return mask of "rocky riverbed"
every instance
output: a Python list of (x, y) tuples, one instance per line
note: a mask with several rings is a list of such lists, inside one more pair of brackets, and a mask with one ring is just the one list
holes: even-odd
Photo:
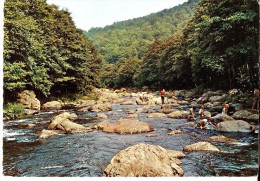
[[(69, 106), (58, 102), (46, 103), (39, 112), (26, 119), (4, 121), (3, 152), (3, 167), (4, 175), (9, 176), (105, 176), (207, 176), (256, 176), (258, 168), (258, 116), (258, 112), (254, 110), (245, 110), (242, 106), (237, 104), (233, 113), (226, 117), (221, 115), (222, 108), (221, 104), (230, 96), (221, 92), (209, 92), (197, 97), (188, 91), (177, 91), (174, 96), (169, 96), (165, 104), (161, 106), (160, 97), (154, 93), (139, 92), (131, 93), (124, 91), (97, 90), (100, 96), (98, 101), (90, 100), (81, 100), (74, 104)], [(198, 106), (205, 105), (207, 111), (215, 117), (216, 122), (219, 126), (215, 129), (203, 130), (194, 128), (194, 122), (187, 121), (188, 109), (194, 105)], [(151, 165), (151, 159), (158, 166)], [(118, 167), (124, 168), (121, 172)], [(39, 108), (39, 106), (28, 106), (33, 107)]]

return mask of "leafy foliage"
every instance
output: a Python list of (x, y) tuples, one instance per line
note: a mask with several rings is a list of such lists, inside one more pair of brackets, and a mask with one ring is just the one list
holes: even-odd
[(9, 104), (5, 105), (3, 112), (4, 118), (9, 120), (10, 119), (15, 119), (20, 118), (26, 115), (26, 113), (24, 109), (23, 105), (15, 103), (7, 103)]
[[(161, 86), (175, 88), (188, 88), (196, 86), (202, 86), (206, 88), (220, 88), (224, 89), (239, 88), (249, 88), (257, 85), (258, 78), (259, 74), (258, 69), (258, 47), (259, 29), (258, 24), (259, 18), (258, 5), (256, 1), (250, 0), (224, 0), (220, 1), (202, 0), (196, 8), (192, 17), (186, 25), (182, 32), (180, 38), (176, 38), (175, 34), (172, 39), (157, 41), (153, 44), (145, 56), (143, 61), (144, 63), (141, 67), (139, 84), (158, 88)], [(167, 40), (169, 43), (167, 46)]]
[(26, 0), (22, 1), (10, 0), (6, 0), (4, 6), (4, 87), (5, 95), (25, 89), (31, 89), (46, 96), (52, 93), (61, 94), (65, 92), (68, 93), (79, 92), (83, 93), (95, 86), (98, 86), (100, 80), (99, 75), (102, 61), (100, 57), (92, 44), (84, 35), (82, 31), (76, 28), (68, 10), (59, 10), (57, 6), (53, 5), (48, 5), (45, 0)]

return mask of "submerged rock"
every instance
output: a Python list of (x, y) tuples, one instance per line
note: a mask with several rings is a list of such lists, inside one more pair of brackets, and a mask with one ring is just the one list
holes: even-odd
[(132, 134), (145, 132), (149, 132), (154, 130), (154, 127), (145, 122), (144, 122), (137, 120), (120, 119), (113, 123), (111, 123), (107, 121), (102, 121), (102, 122), (97, 124), (96, 127), (104, 132), (112, 133), (125, 134)]
[(191, 152), (192, 151), (218, 151), (216, 152), (220, 151), (217, 147), (208, 142), (199, 142), (197, 143), (193, 143), (195, 144), (188, 145), (183, 148), (183, 151)]
[(109, 164), (105, 169), (103, 175), (113, 177), (117, 176), (126, 177), (145, 177), (168, 176), (182, 176), (184, 173), (183, 169), (180, 166), (181, 162), (178, 158), (186, 156), (182, 152), (178, 151), (171, 150), (167, 150), (159, 146), (150, 145), (146, 144), (138, 144), (127, 148), (121, 151), (113, 157)]

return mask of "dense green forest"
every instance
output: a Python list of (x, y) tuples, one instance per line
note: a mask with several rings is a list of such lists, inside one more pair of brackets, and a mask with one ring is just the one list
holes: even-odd
[[(258, 66), (259, 12), (259, 7), (257, 1), (253, 0), (221, 0), (217, 1), (205, 0), (201, 0), (192, 17), (183, 30), (181, 35), (176, 33), (166, 41), (156, 41), (150, 48), (143, 60), (143, 63), (139, 71), (137, 82), (141, 85), (146, 85), (155, 88), (162, 85), (168, 88), (192, 88), (196, 86), (201, 86), (205, 88), (225, 89), (238, 88), (250, 88), (257, 85), (259, 77)], [(153, 52), (161, 52), (155, 54)]]
[(86, 32), (85, 33), (90, 40), (91, 40), (107, 63), (114, 63), (118, 61), (123, 61), (127, 59), (130, 59), (136, 56), (140, 59), (144, 56), (150, 45), (157, 39), (164, 39), (169, 37), (177, 31), (180, 31), (185, 25), (188, 20), (189, 20), (196, 5), (199, 0), (189, 0), (189, 1), (180, 5), (155, 13), (142, 17), (115, 23), (112, 25), (107, 26), (103, 28), (93, 28)]
[(94, 46), (84, 35), (82, 30), (77, 29), (73, 22), (69, 12), (65, 10), (60, 10), (56, 5), (48, 5), (45, 0), (25, 0), (21, 1), (13, 0), (6, 0), (4, 4), (4, 98), (9, 98), (18, 91), (26, 89), (34, 90), (38, 94), (46, 96), (50, 94), (62, 94), (68, 92), (74, 93), (79, 92), (83, 93), (94, 87), (99, 85), (99, 73), (102, 61)]
[[(258, 77), (258, 50), (259, 28), (258, 24), (259, 20), (259, 7), (256, 0), (201, 0), (197, 6), (197, 1), (190, 1), (179, 6), (145, 17), (122, 22), (115, 23), (114, 25), (103, 28), (95, 28), (86, 33), (96, 46), (99, 51), (103, 56), (107, 63), (103, 77), (104, 84), (113, 87), (131, 86), (140, 87), (147, 86), (152, 89), (165, 88), (178, 89), (199, 87), (204, 88), (222, 89), (241, 88), (250, 88), (257, 85)], [(194, 7), (195, 9), (192, 16), (188, 22), (184, 20), (189, 17)], [(185, 22), (185, 28), (182, 27)]]
[(4, 4), (4, 98), (8, 100), (19, 91), (26, 89), (34, 90), (39, 95), (57, 95), (67, 93), (84, 93), (97, 86), (120, 87), (140, 87), (147, 86), (152, 89), (166, 88), (171, 89), (185, 89), (197, 87), (219, 89), (242, 88), (250, 88), (257, 85), (259, 77), (258, 67), (259, 15), (259, 6), (256, 0), (190, 0), (184, 4), (143, 17), (116, 23), (104, 28), (95, 28), (87, 32), (77, 29), (68, 11), (59, 9), (56, 5), (48, 5), (45, 0), (26, 0), (22, 1), (6, 0)]

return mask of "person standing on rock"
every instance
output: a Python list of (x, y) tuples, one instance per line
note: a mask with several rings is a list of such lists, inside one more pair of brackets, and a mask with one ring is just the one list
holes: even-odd
[(193, 106), (193, 107), (189, 109), (189, 113), (188, 120), (192, 121), (195, 120), (195, 116), (194, 111), (196, 110), (196, 106)]
[(253, 97), (254, 95), (253, 100), (252, 110), (253, 109), (256, 107), (257, 111), (259, 108), (259, 89), (258, 88), (254, 88)]
[(229, 104), (225, 102), (224, 104), (224, 108), (223, 109), (222, 114), (227, 114), (227, 111), (229, 107)]
[(164, 88), (160, 93), (161, 95), (161, 99), (163, 105), (164, 103), (164, 99), (166, 95), (166, 92)]
[(200, 118), (201, 118), (205, 117), (204, 108), (204, 106), (202, 105), (199, 111), (198, 116)]

